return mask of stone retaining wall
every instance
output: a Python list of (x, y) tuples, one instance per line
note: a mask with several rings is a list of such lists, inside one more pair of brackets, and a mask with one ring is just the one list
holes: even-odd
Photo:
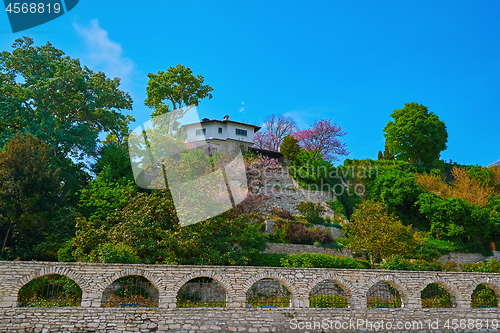
[[(447, 319), (465, 319), (489, 321), (489, 331), (493, 331), (492, 320), (500, 320), (499, 308), (481, 309), (471, 309), (471, 295), (478, 284), (484, 283), (500, 296), (500, 274), (486, 273), (440, 272), (297, 268), (201, 266), (139, 265), (76, 263), (21, 262), (0, 262), (0, 332), (130, 332), (134, 331), (151, 332), (227, 332), (231, 331), (254, 332), (318, 332), (322, 330), (306, 329), (306, 322), (321, 322), (325, 319), (336, 321), (341, 324), (359, 320), (368, 320), (374, 323), (383, 320), (395, 325), (399, 322), (422, 322), (422, 329), (382, 329), (377, 331), (392, 332), (453, 332), (443, 326)], [(83, 292), (81, 307), (69, 308), (27, 308), (17, 307), (17, 297), (20, 288), (34, 278), (48, 274), (61, 274), (73, 279), (81, 288)], [(159, 291), (159, 308), (101, 308), (102, 292), (115, 280), (126, 275), (141, 275), (148, 279)], [(179, 309), (175, 307), (177, 291), (189, 280), (203, 276), (213, 278), (226, 289), (227, 308), (203, 308)], [(245, 308), (246, 293), (253, 284), (263, 278), (271, 278), (281, 282), (291, 293), (291, 303), (289, 308)], [(343, 289), (349, 301), (349, 309), (319, 309), (309, 308), (309, 294), (317, 284), (325, 280), (334, 281)], [(400, 293), (403, 303), (403, 309), (368, 309), (366, 296), (371, 287), (381, 281), (386, 281)], [(455, 307), (447, 309), (422, 309), (420, 293), (429, 283), (437, 283), (449, 292)], [(348, 325), (343, 329), (324, 329), (323, 332), (356, 332), (361, 330)], [(439, 330), (428, 328), (428, 321), (438, 319)], [(475, 329), (461, 329), (459, 325), (457, 331), (480, 331)], [(293, 329), (294, 324), (305, 329)]]
[(335, 249), (323, 247), (319, 247), (312, 245), (295, 244), (273, 243), (267, 243), (266, 250), (263, 251), (263, 253), (293, 254), (314, 253), (318, 253), (329, 254), (341, 257), (348, 257), (352, 258), (352, 251), (345, 249)]
[(475, 263), (480, 262), (484, 262), (490, 259), (500, 260), (500, 251), (493, 251), (493, 256), (485, 256), (479, 253), (459, 253), (457, 252), (451, 253), (441, 256), (439, 260), (443, 263), (447, 263), (452, 261), (458, 264)]

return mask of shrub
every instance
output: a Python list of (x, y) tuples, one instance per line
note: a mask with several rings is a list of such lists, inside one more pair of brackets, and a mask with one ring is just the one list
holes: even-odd
[(250, 263), (250, 266), (255, 266), (276, 267), (281, 267), (281, 259), (285, 259), (289, 256), (287, 254), (267, 253), (262, 253), (254, 255)]
[(345, 215), (345, 211), (344, 207), (340, 201), (336, 200), (334, 201), (327, 201), (326, 204), (334, 211), (336, 215), (341, 216), (341, 215)]
[(330, 232), (327, 230), (317, 228), (309, 233), (311, 233), (311, 236), (314, 242), (325, 243), (329, 243), (333, 242), (333, 238)]
[(342, 229), (342, 226), (340, 224), (336, 223), (322, 223), (322, 225), (329, 227), (333, 227), (337, 228)]
[(485, 263), (465, 264), (461, 264), (462, 271), (467, 272), (480, 272), (499, 273), (500, 271), (500, 260), (491, 259)]
[(381, 266), (383, 269), (394, 270), (402, 270), (425, 271), (441, 271), (444, 269), (443, 265), (437, 260), (425, 261), (427, 260), (410, 260), (406, 259), (399, 255), (394, 255), (389, 257), (383, 262)]
[(421, 244), (417, 246), (416, 257), (420, 259), (430, 260), (434, 259), (438, 259), (441, 255), (450, 253), (457, 250), (457, 246), (455, 246), (452, 242), (445, 240), (437, 240), (429, 234), (425, 234), (421, 235), (416, 233), (416, 239)]
[(319, 216), (324, 210), (324, 208), (318, 203), (314, 204), (313, 202), (309, 201), (305, 202), (302, 202), (297, 205), (296, 208), (298, 210), (304, 215), (307, 217), (308, 216)]
[(277, 207), (275, 207), (272, 209), (272, 213), (276, 215), (278, 217), (282, 219), (289, 220), (291, 221), (294, 220), (294, 216), (288, 211), (281, 209)]
[(293, 244), (301, 244), (312, 245), (314, 242), (311, 231), (310, 231), (304, 226), (299, 224), (291, 223), (290, 222), (289, 226), (286, 231), (286, 240)]
[(366, 269), (370, 267), (370, 265), (367, 261), (357, 260), (347, 257), (341, 257), (325, 254), (292, 254), (287, 257), (280, 260), (283, 267), (304, 267), (327, 268), (339, 268), (362, 269)]
[(341, 243), (334, 242), (326, 243), (315, 242), (314, 245), (318, 247), (322, 247), (336, 249), (340, 249), (344, 247)]
[(338, 295), (319, 295), (315, 296), (309, 296), (309, 308), (348, 308), (348, 300), (346, 297)]

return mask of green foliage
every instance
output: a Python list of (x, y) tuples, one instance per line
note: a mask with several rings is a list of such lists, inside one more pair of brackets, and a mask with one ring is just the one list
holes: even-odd
[(249, 264), (251, 266), (255, 266), (276, 267), (281, 267), (281, 259), (287, 258), (288, 256), (287, 254), (269, 253), (260, 253), (253, 256)]
[(301, 149), (295, 161), (291, 161), (289, 169), (290, 174), (298, 183), (302, 187), (312, 190), (331, 190), (335, 185), (340, 183), (338, 178), (334, 177), (334, 168), (331, 162), (324, 160), (321, 153), (317, 150), (309, 151)]
[(134, 181), (134, 176), (132, 170), (128, 149), (126, 146), (112, 142), (104, 145), (99, 149), (99, 157), (96, 164), (93, 166), (92, 171), (96, 174), (101, 176), (105, 181), (126, 183), (128, 181)]
[[(169, 67), (167, 72), (160, 71), (156, 74), (152, 73), (148, 74), (149, 79), (147, 89), (147, 98), (144, 103), (155, 110), (151, 117), (159, 116), (169, 111), (178, 109), (184, 106), (198, 105), (201, 99), (207, 98), (211, 99), (213, 88), (208, 85), (204, 85), (204, 77), (201, 75), (195, 76), (190, 68), (179, 64), (175, 67)], [(168, 101), (173, 106), (172, 110), (169, 109)]]
[(251, 307), (264, 307), (262, 306), (271, 307), (289, 307), (290, 305), (290, 296), (283, 296), (281, 297), (273, 296), (262, 298), (261, 298), (257, 296), (252, 297), (246, 301), (246, 306), (251, 305)]
[[(50, 147), (41, 140), (30, 134), (24, 135), (18, 131), (16, 136), (7, 141), (4, 151), (0, 150), (0, 226), (1, 234), (4, 235), (0, 258), (4, 255), (9, 259), (14, 259), (18, 257), (24, 260), (36, 258), (43, 259), (53, 259), (35, 253), (35, 247), (41, 244), (54, 231), (54, 227), (64, 227), (62, 223), (54, 224), (56, 220), (61, 223), (63, 212), (58, 213), (65, 203), (66, 195), (63, 191), (59, 171), (50, 162), (52, 151)], [(39, 249), (39, 253), (45, 251)]]
[(346, 297), (338, 295), (319, 295), (315, 296), (309, 296), (309, 308), (348, 308), (348, 300)]
[(195, 302), (188, 300), (183, 302), (179, 301), (176, 302), (176, 307), (179, 308), (187, 308), (206, 307), (226, 307), (226, 301), (222, 301), (206, 302), (201, 300), (196, 302)]
[(82, 163), (72, 161), (82, 162), (86, 157), (95, 155), (99, 134), (104, 131), (113, 133), (117, 137), (122, 138), (128, 134), (127, 124), (134, 118), (124, 116), (119, 111), (132, 108), (132, 100), (129, 95), (119, 89), (120, 78), (108, 79), (103, 72), (94, 72), (86, 66), (82, 67), (79, 60), (65, 56), (63, 51), (53, 47), (50, 43), (42, 46), (34, 46), (31, 38), (25, 37), (15, 40), (13, 53), (5, 51), (0, 54), (0, 112), (0, 148), (9, 139), (15, 136), (18, 130), (35, 135), (46, 143), (53, 151), (52, 163), (60, 168), (65, 187), (75, 193), (85, 180)]
[(417, 183), (415, 174), (404, 171), (397, 167), (387, 167), (379, 169), (379, 176), (369, 181), (366, 186), (366, 198), (383, 202), (389, 212), (397, 214), (405, 225), (411, 224), (415, 219), (419, 221), (419, 210), (413, 206), (419, 195), (423, 192)]
[[(19, 292), (19, 307), (57, 307), (80, 306), (82, 291), (78, 285), (72, 280), (64, 276), (54, 274), (56, 275), (47, 275), (36, 278), (32, 280), (21, 288)], [(56, 291), (56, 295), (51, 294), (52, 291)]]
[[(466, 246), (481, 249), (481, 245), (475, 243), (476, 240), (481, 240), (490, 237), (498, 228), (497, 220), (491, 216), (488, 208), (484, 208), (455, 197), (444, 198), (432, 193), (422, 193), (417, 202), (420, 212), (430, 220), (431, 224), (431, 232), (436, 239), (442, 239), (451, 241), (458, 245)], [(483, 247), (482, 251), (487, 253), (487, 249)]]
[(475, 289), (472, 295), (471, 300), (471, 308), (484, 307), (498, 307), (498, 301), (494, 291), (483, 284), (479, 284)]
[(451, 297), (449, 293), (440, 285), (435, 283), (431, 283), (424, 288), (421, 293), (422, 304), (422, 308), (451, 308), (452, 306)]
[(125, 177), (113, 181), (110, 175), (112, 169), (105, 167), (95, 180), (91, 181), (87, 187), (81, 190), (79, 207), (82, 214), (92, 223), (98, 227), (105, 222), (110, 215), (117, 210), (124, 208), (128, 204), (135, 192), (137, 187), (133, 181), (129, 180)]
[(326, 254), (292, 254), (280, 260), (283, 267), (304, 267), (327, 268), (340, 268), (361, 269), (365, 269), (370, 267), (370, 265), (367, 261), (357, 260), (347, 257), (339, 257)]
[(342, 229), (342, 226), (340, 224), (336, 223), (324, 223), (321, 225), (328, 227), (333, 227), (337, 228)]
[(297, 161), (299, 153), (301, 149), (298, 143), (299, 141), (292, 136), (288, 135), (283, 138), (283, 142), (280, 148), (280, 152), (284, 155), (285, 158), (291, 161)]
[(394, 255), (389, 257), (382, 263), (381, 268), (391, 270), (400, 270), (423, 271), (440, 271), (444, 270), (443, 265), (437, 260), (425, 261), (427, 260), (409, 260), (399, 255)]
[(358, 205), (362, 203), (361, 199), (353, 187), (351, 187), (347, 190), (343, 191), (341, 195), (337, 197), (338, 201), (343, 205), (345, 213), (347, 219), (350, 219), (355, 209)]
[(322, 243), (320, 242), (314, 242), (314, 245), (320, 247), (330, 248), (335, 249), (340, 249), (344, 247), (342, 244), (335, 242)]
[(428, 260), (437, 259), (443, 255), (457, 250), (459, 248), (452, 243), (452, 242), (444, 240), (438, 240), (434, 238), (429, 234), (425, 234), (424, 237), (419, 240), (419, 245), (417, 246), (416, 257), (420, 259)]
[(383, 307), (383, 308), (387, 307), (392, 308), (401, 308), (402, 304), (401, 298), (398, 297), (386, 299), (380, 299), (376, 297), (374, 297), (367, 300), (367, 307), (370, 308), (378, 308)]
[(98, 245), (96, 252), (96, 261), (102, 263), (119, 263), (134, 264), (141, 263), (139, 259), (135, 254), (136, 250), (130, 246), (122, 244), (117, 244), (106, 243)]
[(345, 209), (341, 202), (337, 200), (333, 201), (327, 201), (326, 204), (334, 211), (337, 216), (340, 216), (345, 215)]
[(500, 260), (490, 259), (486, 263), (480, 262), (482, 263), (466, 264), (462, 264), (461, 267), (462, 271), (467, 272), (479, 272), (496, 273), (500, 273)]
[(384, 134), (389, 151), (399, 160), (417, 162), (421, 165), (424, 163), (430, 163), (439, 158), (441, 151), (445, 150), (448, 136), (444, 122), (439, 120), (438, 116), (433, 113), (428, 111), (427, 107), (416, 103), (405, 103), (404, 109), (395, 109), (391, 116), (394, 120), (389, 122), (384, 129)]
[(324, 221), (320, 216), (323, 211), (324, 213), (324, 208), (318, 203), (314, 203), (310, 201), (306, 201), (308, 202), (303, 202), (299, 203), (296, 207), (296, 209), (304, 215), (305, 215), (306, 219), (309, 223), (316, 224), (320, 224), (324, 223)]
[(246, 214), (230, 220), (220, 216), (198, 223), (183, 227), (179, 226), (172, 199), (168, 191), (155, 191), (151, 193), (139, 193), (132, 197), (124, 208), (116, 211), (110, 216), (102, 226), (96, 226), (85, 219), (78, 220), (76, 236), (74, 240), (75, 248), (72, 256), (78, 261), (98, 262), (124, 260), (145, 263), (228, 265), (248, 265), (254, 255), (265, 248), (267, 235), (263, 234), (263, 223), (249, 223)]
[(376, 258), (385, 258), (393, 254), (408, 254), (413, 253), (416, 244), (413, 236), (413, 232), (410, 226), (404, 226), (395, 215), (388, 214), (383, 204), (372, 201), (364, 201), (358, 208), (353, 215), (350, 222), (344, 225), (344, 235), (347, 240), (347, 247), (353, 251), (359, 253), (365, 253), (369, 254), (372, 268)]

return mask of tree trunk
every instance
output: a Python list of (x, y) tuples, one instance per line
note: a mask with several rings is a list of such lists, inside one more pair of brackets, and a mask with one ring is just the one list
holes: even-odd
[(12, 224), (12, 221), (9, 225), (9, 227), (6, 234), (3, 244), (2, 248), (0, 252), (0, 260), (3, 256), (3, 253), (6, 246), (6, 244), (8, 237)]
[(421, 158), (422, 157), (418, 156), (418, 162), (419, 166), (422, 166), (422, 163)]

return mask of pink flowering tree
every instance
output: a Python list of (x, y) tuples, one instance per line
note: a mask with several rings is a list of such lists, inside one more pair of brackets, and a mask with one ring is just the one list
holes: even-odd
[(338, 156), (346, 156), (349, 154), (346, 143), (340, 141), (339, 139), (348, 133), (342, 131), (341, 127), (336, 124), (331, 125), (331, 120), (327, 119), (324, 119), (319, 121), (315, 121), (312, 128), (294, 133), (293, 136), (299, 141), (299, 145), (304, 149), (308, 151), (318, 150), (322, 155), (324, 159), (334, 161), (339, 159)]

